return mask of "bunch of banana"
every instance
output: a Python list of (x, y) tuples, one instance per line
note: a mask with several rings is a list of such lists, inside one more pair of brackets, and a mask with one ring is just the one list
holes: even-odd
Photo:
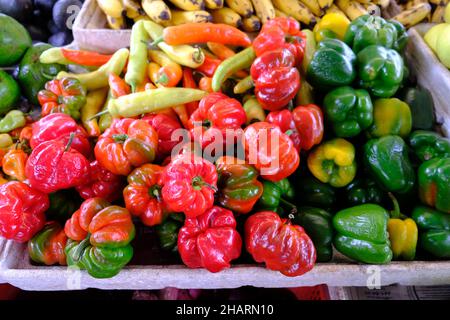
[(408, 0), (397, 4), (402, 11), (393, 18), (397, 20), (403, 24), (408, 28), (422, 22), (440, 23), (444, 22), (444, 14), (446, 5), (448, 4), (450, 0)]

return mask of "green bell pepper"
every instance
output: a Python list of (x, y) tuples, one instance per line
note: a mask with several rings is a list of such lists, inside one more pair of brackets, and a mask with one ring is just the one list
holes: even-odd
[(438, 258), (449, 259), (450, 257), (450, 215), (447, 213), (441, 212), (425, 206), (418, 206), (413, 210), (412, 215), (413, 220), (417, 223), (420, 232), (419, 239), (419, 247)]
[(329, 212), (319, 208), (311, 207), (298, 207), (293, 219), (294, 224), (302, 226), (313, 242), (316, 249), (317, 257), (317, 262), (326, 262), (331, 260), (333, 252), (332, 246), (333, 238), (332, 216)]
[(277, 182), (273, 182), (266, 180), (263, 181), (263, 192), (256, 205), (257, 207), (261, 209), (273, 211), (283, 215), (284, 209), (293, 210), (295, 211), (296, 206), (290, 202), (295, 198), (295, 191), (289, 180), (287, 178), (281, 180)]
[(345, 187), (346, 203), (352, 206), (369, 203), (381, 204), (384, 200), (385, 196), (384, 192), (378, 187), (374, 180), (367, 178), (363, 179), (359, 178), (352, 181), (349, 185)]
[(364, 163), (367, 170), (372, 176), (379, 186), (388, 191), (397, 192), (403, 194), (411, 191), (415, 183), (415, 172), (409, 159), (407, 146), (402, 138), (398, 136), (384, 136), (384, 137), (369, 140), (364, 146)]
[(155, 227), (157, 235), (159, 239), (160, 247), (164, 250), (175, 252), (177, 251), (177, 246), (178, 234), (180, 229), (183, 225), (184, 220), (184, 216), (182, 214), (172, 213), (160, 224)]
[(435, 123), (434, 102), (430, 92), (426, 89), (420, 88), (409, 88), (404, 91), (401, 99), (410, 107), (412, 118), (412, 128), (415, 129), (428, 130), (432, 130)]
[(417, 130), (410, 134), (409, 141), (410, 145), (420, 162), (423, 162), (435, 158), (450, 158), (450, 141), (435, 132), (421, 130)]
[(297, 201), (303, 205), (317, 207), (324, 209), (328, 209), (332, 207), (336, 202), (336, 194), (335, 189), (328, 184), (324, 183), (313, 177), (308, 177), (297, 180), (299, 182), (295, 184), (295, 190), (299, 196)]
[(391, 262), (393, 255), (388, 236), (387, 227), (389, 216), (388, 212), (381, 206), (373, 204), (365, 204), (356, 206), (339, 211), (333, 218), (333, 225), (337, 233), (334, 239), (334, 244), (337, 250), (346, 256), (354, 260), (361, 262), (375, 264), (385, 264)]
[[(388, 48), (401, 48), (398, 43), (398, 36), (397, 27), (392, 23), (379, 16), (364, 15), (357, 18), (351, 22), (344, 37), (344, 42), (350, 46), (356, 54), (357, 53), (366, 47), (372, 45), (379, 45)], [(402, 38), (402, 34), (399, 39), (403, 42)]]
[(327, 120), (330, 122), (337, 137), (353, 137), (357, 135), (363, 130), (368, 128), (373, 123), (373, 108), (369, 93), (363, 89), (354, 89), (348, 86), (337, 88), (327, 94), (324, 99), (324, 110)]
[(358, 76), (360, 80), (360, 86), (367, 89), (372, 95), (383, 98), (389, 98), (395, 94), (403, 81), (404, 73), (404, 63), (402, 58), (398, 52), (392, 49), (388, 49), (381, 46), (372, 45), (365, 48), (358, 53), (357, 58), (359, 67), (358, 72)]
[(418, 177), (419, 193), (420, 199), (423, 203), (435, 208), (438, 210), (445, 212), (450, 213), (450, 158), (434, 158), (421, 164), (418, 170)]
[(396, 20), (389, 20), (390, 23), (396, 28), (397, 32), (397, 38), (392, 47), (392, 49), (393, 49), (400, 53), (404, 50), (408, 42), (409, 37), (406, 29), (403, 25), (403, 24)]
[(343, 42), (337, 39), (324, 39), (323, 41), (319, 42), (316, 50), (308, 66), (307, 73), (307, 80), (315, 89), (324, 90), (328, 90), (332, 88), (351, 84), (356, 79), (356, 71), (355, 69), (356, 57), (352, 50)]
[(18, 110), (12, 110), (7, 113), (0, 121), (0, 133), (7, 133), (17, 128), (19, 128), (25, 126), (26, 122), (25, 116), (23, 112)]
[(374, 120), (372, 125), (367, 129), (368, 136), (374, 138), (389, 135), (397, 135), (406, 138), (411, 131), (412, 125), (412, 117), (410, 108), (406, 103), (396, 98), (391, 98), (389, 99), (378, 99), (374, 101)]

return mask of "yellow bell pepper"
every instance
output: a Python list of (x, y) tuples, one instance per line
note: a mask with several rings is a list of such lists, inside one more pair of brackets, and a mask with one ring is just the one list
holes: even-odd
[(326, 38), (336, 38), (340, 40), (343, 40), (348, 27), (350, 23), (349, 19), (344, 15), (337, 13), (332, 12), (324, 15), (320, 21), (316, 24), (313, 30), (316, 42), (319, 42)]

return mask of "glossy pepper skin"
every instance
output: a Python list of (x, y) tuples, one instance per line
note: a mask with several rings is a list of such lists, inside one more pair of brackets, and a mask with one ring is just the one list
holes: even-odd
[(438, 210), (445, 212), (450, 213), (450, 186), (448, 182), (450, 175), (450, 158), (435, 158), (422, 163), (418, 170), (418, 180), (420, 201), (425, 204)]
[(1, 163), (2, 169), (4, 173), (15, 180), (22, 181), (26, 180), (25, 169), (26, 164), (28, 157), (28, 155), (23, 149), (15, 147), (17, 148), (10, 149), (3, 157)]
[(42, 229), (45, 223), (45, 212), (49, 206), (48, 195), (32, 188), (24, 183), (16, 181), (11, 181), (0, 185), (0, 197), (2, 200), (0, 203), (0, 236), (9, 239), (22, 243), (31, 239), (35, 233)]
[(90, 177), (85, 184), (79, 185), (75, 188), (83, 199), (87, 199), (97, 197), (99, 197), (111, 202), (117, 200), (120, 196), (122, 189), (124, 185), (122, 177), (114, 174), (109, 171), (100, 165), (98, 161), (96, 160), (90, 163)]
[(177, 156), (165, 167), (162, 180), (163, 185), (162, 192), (162, 196), (171, 211), (178, 212), (184, 212), (187, 217), (193, 218), (204, 213), (213, 206), (214, 200), (214, 195), (217, 190), (217, 184), (218, 176), (215, 166), (209, 161), (194, 155), (188, 152)]
[(367, 129), (373, 123), (373, 107), (371, 99), (368, 92), (363, 89), (354, 89), (348, 86), (337, 88), (327, 94), (324, 99), (324, 110), (326, 117), (331, 124), (337, 137), (353, 137), (357, 135), (363, 130)]
[(47, 265), (52, 265), (57, 264), (62, 265), (66, 265), (66, 258), (64, 250), (67, 242), (67, 237), (62, 226), (57, 222), (51, 221), (46, 223), (44, 227), (28, 242), (28, 252), (30, 257), (34, 262)]
[(369, 203), (377, 204), (381, 204), (385, 196), (384, 192), (379, 188), (373, 179), (367, 178), (357, 178), (348, 185), (345, 188), (346, 203), (351, 206)]
[(308, 104), (308, 105), (296, 107), (292, 112), (286, 109), (278, 111), (273, 111), (268, 114), (265, 121), (279, 126), (282, 132), (288, 134), (294, 145), (297, 151), (311, 149), (314, 145), (319, 144), (322, 140), (324, 131), (324, 127), (322, 110), (316, 105), (312, 104)]
[(0, 133), (7, 133), (19, 128), (23, 127), (26, 123), (26, 119), (24, 114), (22, 111), (18, 110), (10, 110), (0, 121)]
[(139, 217), (144, 224), (148, 226), (152, 226), (160, 224), (169, 212), (166, 204), (163, 200), (161, 193), (162, 185), (162, 176), (164, 168), (153, 164), (146, 164), (136, 169), (127, 177), (128, 185), (123, 191), (123, 195), (126, 207), (132, 215)]
[(351, 143), (344, 139), (340, 138), (336, 138), (323, 143), (311, 151), (307, 160), (309, 170), (317, 179), (324, 183), (328, 183), (334, 187), (343, 187), (350, 183), (354, 178), (356, 174), (355, 149)]
[(257, 180), (259, 173), (255, 168), (244, 161), (230, 156), (223, 156), (216, 160), (216, 165), (218, 176), (218, 187), (219, 191), (218, 198), (219, 203), (224, 207), (231, 210), (236, 213), (246, 214), (251, 211), (254, 205), (262, 195), (263, 191), (263, 186), (261, 182)]
[(41, 116), (45, 116), (51, 113), (63, 113), (67, 114), (77, 121), (80, 117), (80, 110), (86, 102), (86, 90), (82, 85), (78, 79), (70, 78), (64, 78), (60, 79), (55, 79), (50, 81), (45, 84), (45, 90), (40, 90), (37, 97), (42, 108)]
[(405, 90), (403, 95), (401, 96), (401, 100), (405, 102), (410, 107), (412, 116), (412, 128), (415, 130), (432, 130), (435, 123), (434, 104), (433, 98), (429, 90), (422, 88), (416, 88), (412, 87)]
[(177, 244), (179, 231), (183, 225), (185, 220), (183, 214), (170, 214), (160, 225), (155, 226), (156, 233), (159, 239), (160, 247), (164, 250), (172, 251), (174, 252), (178, 251)]
[(393, 254), (390, 245), (387, 229), (389, 215), (387, 211), (379, 205), (371, 204), (364, 204), (345, 209), (337, 212), (333, 219), (333, 225), (337, 233), (334, 239), (334, 245), (339, 252), (352, 259), (360, 262), (374, 264), (384, 264), (389, 263), (392, 259)]
[(279, 49), (265, 52), (254, 61), (250, 69), (251, 76), (255, 85), (255, 96), (265, 110), (273, 111), (281, 109), (289, 103), (295, 96), (300, 87), (300, 76), (299, 72), (295, 66), (296, 62), (295, 57), (289, 49)]
[(257, 207), (262, 209), (276, 212), (281, 214), (286, 209), (292, 212), (296, 210), (295, 206), (291, 202), (295, 197), (295, 190), (291, 184), (288, 179), (285, 178), (277, 182), (265, 181), (263, 183), (263, 192), (261, 197), (258, 201)]
[(368, 90), (373, 96), (384, 98), (388, 98), (394, 95), (398, 89), (403, 79), (404, 67), (403, 59), (397, 51), (377, 45), (371, 45), (366, 47), (358, 53), (357, 58), (359, 67), (358, 72), (358, 76), (360, 80), (360, 85)]
[(336, 194), (335, 189), (328, 184), (324, 183), (313, 177), (306, 177), (299, 180), (295, 178), (294, 186), (297, 194), (301, 195), (298, 200), (302, 205), (322, 208), (323, 209), (328, 209), (332, 207), (336, 202)]
[(92, 198), (85, 201), (66, 223), (64, 230), (69, 239), (66, 246), (65, 251), (67, 259), (67, 263), (70, 267), (74, 265), (82, 269), (86, 269), (90, 275), (96, 278), (109, 278), (115, 276), (131, 259), (133, 255), (133, 249), (130, 243), (133, 239), (135, 235), (135, 229), (129, 212), (124, 208), (117, 206), (112, 206), (106, 201), (100, 198)]
[(307, 70), (307, 77), (308, 81), (313, 87), (323, 91), (329, 90), (335, 87), (350, 85), (356, 79), (356, 68), (355, 70), (356, 57), (352, 50), (343, 42), (337, 39), (325, 39), (318, 43), (316, 52), (314, 54)]
[(97, 161), (105, 168), (111, 172), (118, 175), (128, 175), (134, 167), (137, 167), (154, 160), (158, 146), (158, 136), (156, 132), (150, 124), (143, 120), (135, 120), (128, 117), (123, 119), (115, 119), (111, 125), (99, 138), (94, 150)]
[(364, 151), (363, 157), (365, 168), (381, 188), (388, 191), (404, 194), (408, 192), (414, 187), (415, 181), (415, 172), (412, 166), (409, 158), (407, 146), (401, 137), (397, 136), (384, 136), (384, 137), (369, 140), (363, 147)]
[(394, 260), (405, 260), (409, 261), (414, 260), (415, 256), (418, 238), (418, 228), (414, 220), (401, 214), (398, 202), (392, 194), (389, 194), (394, 204), (394, 209), (390, 213), (390, 218), (388, 222), (387, 228), (391, 245)]
[(313, 242), (317, 255), (317, 262), (326, 262), (331, 260), (333, 252), (332, 246), (333, 240), (333, 231), (332, 220), (333, 216), (329, 212), (319, 208), (311, 207), (298, 207), (293, 219), (293, 223), (303, 227), (305, 231), (309, 236)]
[(201, 100), (198, 107), (190, 117), (188, 122), (188, 126), (195, 140), (199, 142), (203, 148), (214, 142), (217, 136), (222, 136), (225, 145), (226, 142), (233, 144), (235, 140), (233, 136), (231, 141), (226, 141), (227, 137), (226, 130), (236, 130), (241, 128), (241, 126), (245, 124), (247, 118), (246, 117), (245, 111), (239, 101), (231, 98), (221, 93), (211, 93)]
[(71, 146), (74, 149), (78, 151), (87, 157), (91, 156), (92, 150), (86, 131), (80, 126), (68, 115), (61, 113), (55, 113), (44, 117), (31, 125), (32, 133), (30, 141), (30, 145), (32, 149), (36, 148), (40, 143), (57, 139), (60, 140), (67, 144), (71, 135), (73, 132), (74, 136)]
[(374, 101), (373, 110), (373, 116), (374, 120), (372, 125), (367, 130), (369, 137), (375, 138), (390, 135), (397, 135), (406, 138), (411, 131), (412, 125), (412, 115), (409, 106), (404, 102), (396, 98), (391, 98), (389, 99), (378, 99)]
[(272, 270), (279, 271), (286, 276), (299, 276), (311, 270), (314, 266), (316, 259), (316, 251), (312, 241), (302, 227), (293, 224), (288, 220), (280, 218), (275, 212), (269, 211), (262, 211), (256, 213), (249, 217), (245, 223), (245, 240), (246, 248), (256, 262), (260, 263), (264, 262), (267, 268)]
[(450, 142), (439, 134), (435, 132), (422, 130), (415, 130), (409, 137), (409, 143), (416, 156), (420, 162), (424, 162), (431, 159), (436, 158), (450, 158)]
[(447, 213), (435, 210), (425, 206), (417, 206), (412, 213), (412, 219), (416, 222), (420, 232), (419, 239), (419, 246), (421, 248), (435, 257), (443, 259), (450, 259), (450, 215)]
[(41, 143), (33, 150), (28, 159), (25, 171), (31, 187), (40, 191), (47, 193), (51, 193), (62, 189), (66, 189), (84, 184), (89, 180), (90, 174), (90, 165), (86, 157), (71, 147), (71, 141), (65, 143), (61, 140), (52, 140)]
[(236, 230), (236, 221), (232, 211), (216, 206), (214, 206), (201, 215), (193, 218), (187, 218), (178, 235), (178, 250), (183, 261), (189, 268), (205, 268), (211, 272), (217, 272), (230, 267), (230, 262), (240, 256), (242, 245), (242, 238)]
[(255, 166), (260, 172), (261, 176), (265, 179), (275, 182), (283, 179), (289, 176), (298, 168), (300, 161), (299, 155), (288, 135), (284, 134), (278, 126), (264, 122), (256, 122), (246, 127), (244, 131), (243, 142), (247, 161)]
[(357, 18), (351, 22), (344, 37), (344, 42), (351, 46), (354, 52), (357, 53), (369, 45), (379, 45), (388, 48), (394, 49), (401, 52), (406, 44), (407, 36), (403, 26), (398, 30), (396, 25), (392, 21), (388, 21), (381, 17), (369, 15), (364, 15)]

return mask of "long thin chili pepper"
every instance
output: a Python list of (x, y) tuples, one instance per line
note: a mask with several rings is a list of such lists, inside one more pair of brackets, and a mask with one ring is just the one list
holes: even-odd
[(113, 98), (117, 98), (124, 95), (129, 94), (131, 91), (130, 86), (121, 78), (117, 75), (113, 73), (111, 73), (108, 80), (110, 89), (111, 89), (111, 93)]
[(78, 50), (71, 50), (63, 48), (60, 48), (62, 55), (68, 60), (76, 64), (87, 66), (101, 66), (107, 63), (111, 59), (112, 55), (105, 55), (94, 52)]
[(149, 55), (150, 59), (158, 63), (161, 67), (158, 72), (158, 83), (166, 87), (174, 87), (181, 81), (182, 77), (182, 70), (181, 66), (177, 63), (171, 60), (164, 52), (160, 51), (153, 50), (149, 50)]
[(98, 137), (101, 133), (101, 132), (97, 118), (91, 118), (101, 110), (104, 104), (107, 97), (108, 91), (106, 87), (101, 89), (93, 90), (88, 93), (85, 105), (81, 108), (81, 120), (84, 127), (88, 133), (92, 137)]
[[(192, 69), (190, 68), (185, 67), (184, 69), (183, 67), (183, 81), (182, 83), (184, 88), (190, 88), (194, 89), (198, 88), (197, 84), (194, 79)], [(196, 101), (185, 104), (187, 112), (189, 116), (197, 109), (199, 105), (199, 101)]]
[(132, 87), (132, 91), (135, 92), (137, 87), (144, 81), (145, 77), (145, 71), (147, 63), (147, 44), (149, 37), (144, 27), (142, 20), (134, 24), (132, 29), (130, 45), (130, 55), (126, 73), (125, 77), (125, 81)]
[[(208, 42), (207, 45), (211, 52), (215, 55), (221, 60), (225, 60), (237, 54), (236, 53), (230, 48), (220, 43), (212, 42)], [(235, 75), (240, 78), (244, 78), (248, 76), (247, 72), (243, 70), (238, 70)]]

